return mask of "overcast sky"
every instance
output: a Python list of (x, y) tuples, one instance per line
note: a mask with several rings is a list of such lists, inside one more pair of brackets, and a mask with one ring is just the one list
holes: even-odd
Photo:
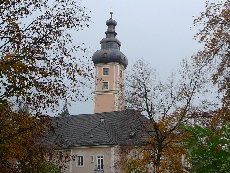
[[(193, 26), (194, 16), (198, 16), (202, 10), (204, 12), (205, 1), (197, 0), (82, 0), (82, 6), (84, 6), (91, 12), (90, 14), (92, 22), (88, 29), (74, 33), (73, 37), (77, 43), (85, 43), (87, 47), (89, 47), (92, 53), (99, 49), (100, 49), (100, 40), (105, 37), (105, 31), (108, 29), (105, 23), (110, 17), (109, 13), (112, 8), (113, 13), (113, 17), (117, 22), (116, 30), (117, 36), (121, 43), (121, 51), (125, 54), (129, 61), (128, 69), (134, 61), (141, 58), (149, 62), (152, 67), (156, 68), (159, 75), (162, 80), (166, 80), (173, 70), (178, 69), (183, 58), (188, 58), (198, 50), (200, 46), (193, 38), (198, 29), (199, 28)], [(93, 113), (93, 99), (89, 102), (81, 103), (72, 103), (72, 107), (69, 107), (70, 114)]]

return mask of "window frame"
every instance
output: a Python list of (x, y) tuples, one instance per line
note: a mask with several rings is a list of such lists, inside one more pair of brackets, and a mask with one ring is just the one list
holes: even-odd
[[(109, 67), (103, 67), (102, 70), (102, 75), (105, 76), (109, 76)], [(107, 74), (103, 73), (107, 71), (104, 71), (104, 69), (105, 69), (108, 69)]]
[[(103, 81), (102, 84), (102, 90), (109, 90), (109, 82), (107, 81)], [(107, 88), (104, 88), (105, 84), (104, 86), (104, 83), (107, 83)]]
[(102, 155), (97, 155), (97, 170), (104, 170), (104, 156)]
[[(76, 165), (78, 167), (84, 167), (84, 156), (83, 155), (79, 155), (77, 156)], [(81, 159), (80, 160), (80, 158), (81, 158)]]

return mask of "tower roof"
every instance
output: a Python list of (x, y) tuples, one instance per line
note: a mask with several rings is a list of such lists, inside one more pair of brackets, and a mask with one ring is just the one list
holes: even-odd
[(106, 36), (106, 38), (104, 38), (100, 41), (101, 47), (101, 49), (96, 51), (93, 56), (92, 59), (94, 63), (95, 64), (102, 63), (106, 63), (117, 62), (124, 66), (126, 68), (128, 64), (128, 61), (126, 57), (120, 50), (121, 43), (116, 37), (117, 33), (115, 31), (115, 27), (117, 24), (117, 22), (113, 19), (112, 18), (112, 12), (110, 12), (111, 16), (111, 18), (105, 22), (108, 27), (107, 31), (105, 32)]

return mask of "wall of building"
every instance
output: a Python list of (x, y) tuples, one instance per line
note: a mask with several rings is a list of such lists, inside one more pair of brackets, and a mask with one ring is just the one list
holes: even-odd
[[(94, 173), (97, 168), (97, 157), (99, 156), (103, 156), (103, 169), (104, 173), (114, 173), (116, 172), (114, 168), (115, 162), (115, 147), (107, 146), (99, 146), (97, 147), (84, 147), (72, 148), (70, 151), (70, 158), (71, 158), (69, 162), (66, 162), (67, 167), (66, 168), (64, 171), (64, 173)], [(83, 156), (83, 165), (78, 165), (78, 156)]]
[[(101, 93), (102, 94), (97, 94), (97, 96), (95, 98), (95, 113), (108, 112), (114, 111), (116, 109), (115, 106), (115, 100), (116, 94), (110, 93), (105, 94)], [(106, 99), (104, 98), (106, 95)], [(102, 106), (103, 104), (103, 108)]]
[[(96, 67), (96, 71), (95, 92), (95, 96), (94, 100), (95, 104), (94, 111), (96, 113), (106, 112), (123, 110), (124, 106), (124, 99), (123, 95), (124, 87), (123, 89), (124, 83), (124, 67), (118, 63), (110, 63), (106, 64), (97, 64)], [(103, 75), (103, 68), (108, 68), (109, 70), (109, 75)], [(108, 82), (108, 89), (103, 89), (103, 82)]]

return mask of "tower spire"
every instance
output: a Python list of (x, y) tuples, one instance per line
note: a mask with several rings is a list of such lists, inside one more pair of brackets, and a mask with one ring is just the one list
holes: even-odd
[(111, 16), (111, 20), (112, 18), (113, 12), (111, 8), (110, 14)]

